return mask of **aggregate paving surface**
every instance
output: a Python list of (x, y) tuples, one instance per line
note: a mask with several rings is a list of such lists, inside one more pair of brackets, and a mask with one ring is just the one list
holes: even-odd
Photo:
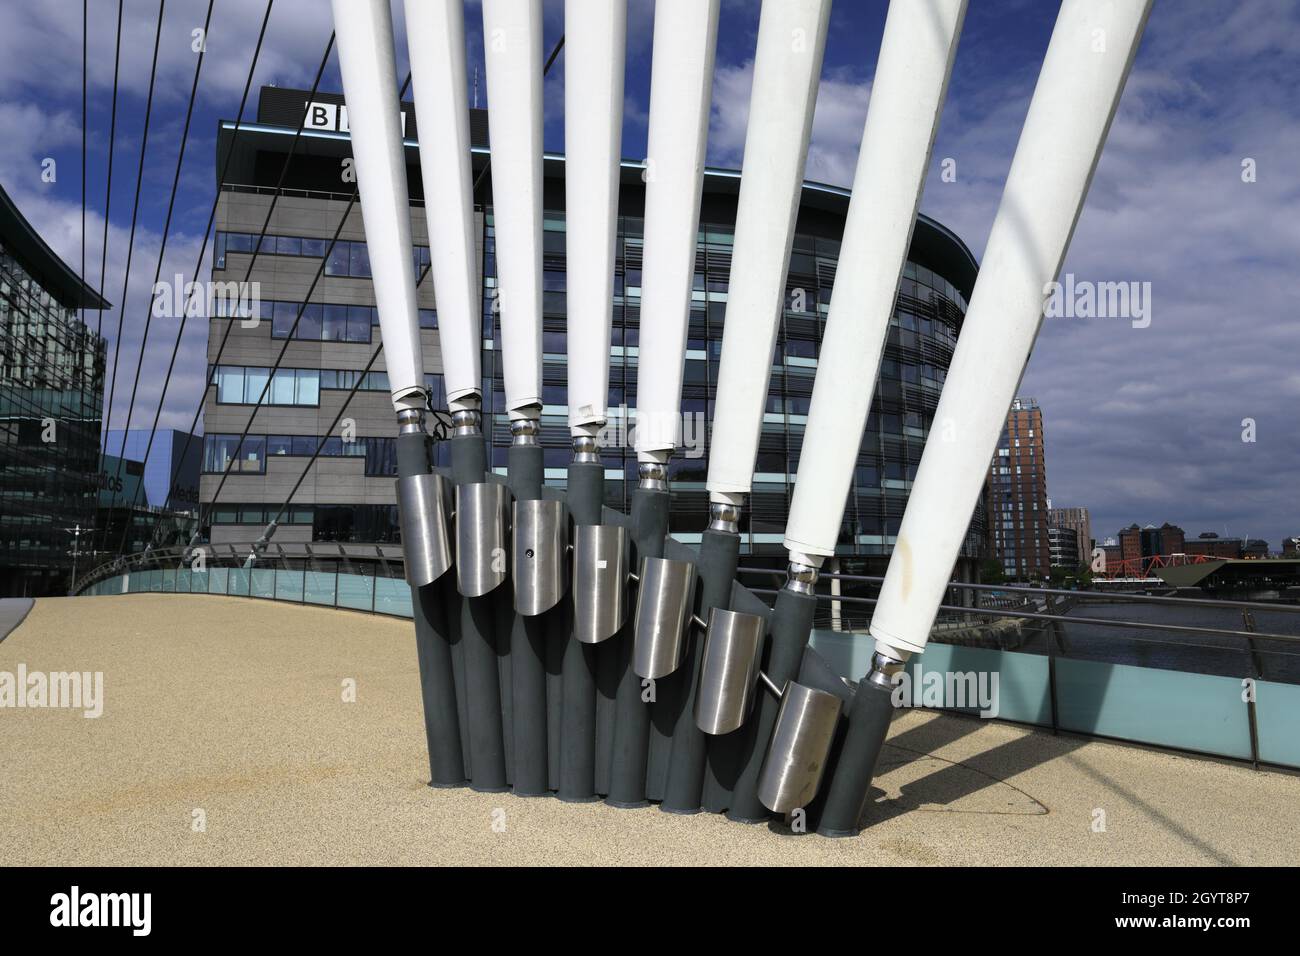
[(794, 837), (782, 825), (742, 825), (708, 813), (689, 816), (546, 799), (429, 788), (415, 649), (409, 621), (225, 596), (145, 595), (40, 599), (22, 624), (0, 644), (0, 672), (103, 672), (103, 713), (96, 719), (66, 708), (0, 708), (0, 864), (139, 864), (702, 865), (1295, 864), (1300, 861), (1300, 776), (1135, 746), (1047, 733), (998, 722), (909, 710), (894, 720), (863, 833), (853, 838)]

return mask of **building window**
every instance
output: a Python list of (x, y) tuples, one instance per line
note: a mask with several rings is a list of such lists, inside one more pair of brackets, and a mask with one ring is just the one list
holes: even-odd
[(320, 371), (313, 369), (277, 369), (267, 389), (270, 369), (261, 367), (218, 366), (215, 373), (218, 404), (258, 404), (260, 398), (262, 404), (290, 406), (314, 406), (319, 405)]

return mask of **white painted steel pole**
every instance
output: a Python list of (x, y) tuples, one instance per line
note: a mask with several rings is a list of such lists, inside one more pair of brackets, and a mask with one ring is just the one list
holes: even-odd
[(464, 19), (462, 3), (405, 0), (405, 17), (417, 122), (426, 219), (430, 240), (431, 270), (438, 314), (438, 333), (447, 401), (452, 414), (479, 409), (481, 401), (481, 293), (472, 191), (471, 148), (467, 93)]
[[(893, 309), (966, 8), (965, 0), (911, 0), (889, 6), (844, 232), (825, 334), (819, 350), (818, 366), (785, 541), (790, 554), (786, 585), (779, 593), (774, 611), (767, 673), (779, 686), (797, 676), (817, 606), (814, 587), (823, 559), (834, 552)], [(728, 813), (733, 819), (754, 820), (768, 813), (756, 793), (763, 753), (749, 753)], [(775, 721), (776, 705), (766, 696), (759, 701), (757, 739), (765, 746)]]
[(819, 350), (817, 371), (785, 538), (792, 562), (818, 568), (824, 557), (834, 554), (891, 318), (940, 117), (966, 7), (966, 0), (918, 0), (889, 7), (844, 231), (825, 333)]
[(639, 461), (654, 468), (665, 464), (681, 439), (680, 403), (691, 298), (720, 0), (657, 0), (655, 15), (647, 155), (642, 283), (639, 333), (635, 445)]
[(542, 101), (543, 92), (542, 5), (540, 0), (483, 0), (482, 11), (489, 111), (492, 195), (505, 392), (510, 420), (539, 420), (541, 408), (543, 172)]
[(1012, 400), (1041, 324), (1046, 287), (1056, 280), (1151, 8), (1150, 0), (1065, 0), (1058, 16), (994, 223), (932, 428), (939, 436), (927, 441), (870, 627), (879, 652), (901, 660), (925, 647)]
[(770, 367), (785, 300), (785, 287), (831, 7), (829, 0), (767, 0), (761, 9), (717, 386), (707, 484), (713, 504), (739, 506), (750, 491), (770, 379)]
[(387, 0), (332, 0), (340, 70), (351, 132), (351, 142), (388, 378), (395, 410), (422, 410), (427, 406), (413, 266), (408, 189), (396, 78), (391, 14)]
[(607, 418), (616, 231), (618, 213), (626, 40), (627, 0), (565, 0), (565, 120), (566, 186), (568, 406), (570, 431), (575, 438), (594, 437)]

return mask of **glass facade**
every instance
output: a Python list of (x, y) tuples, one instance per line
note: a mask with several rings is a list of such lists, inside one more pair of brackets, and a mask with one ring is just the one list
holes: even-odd
[[(891, 551), (966, 309), (966, 298), (947, 278), (913, 261), (906, 264), (837, 549), (845, 556), (887, 556)], [(798, 233), (795, 238), (788, 276), (786, 300), (772, 368), (752, 493), (741, 522), (742, 552), (784, 556), (783, 539), (839, 253), (839, 240)], [(721, 347), (734, 231), (729, 223), (704, 221), (699, 231), (682, 400), (683, 444), (668, 467), (675, 500), (670, 531), (681, 541), (696, 542), (708, 523), (707, 447)], [(624, 426), (634, 423), (642, 252), (642, 219), (622, 216), (618, 228), (609, 396), (610, 416), (622, 419), (604, 432), (602, 455), (607, 470), (606, 504), (628, 511), (638, 466)], [(562, 484), (572, 456), (566, 405), (567, 368), (564, 213), (549, 210), (544, 219), (544, 356), (542, 436), (548, 483)], [(503, 387), (499, 322), (492, 305), (496, 286), (493, 221), (490, 210), (484, 220), (484, 338), (493, 346), (484, 353), (485, 420), (491, 424), (491, 465), (504, 472), (510, 437)], [(976, 557), (983, 546), (982, 509), (977, 514), (964, 553)]]
[[(363, 241), (338, 240), (331, 244), (329, 239), (316, 236), (266, 235), (259, 238), (259, 234), (223, 231), (217, 231), (214, 247), (214, 268), (225, 269), (227, 253), (241, 253), (251, 255), (256, 247), (259, 256), (290, 256), (320, 259), (328, 256), (324, 271), (325, 275), (343, 277), (370, 278), (372, 274), (367, 244)], [(426, 246), (414, 246), (412, 255), (414, 275), (418, 278), (422, 270), (430, 265), (430, 249)]]
[(87, 531), (94, 528), (98, 481), (106, 342), (78, 320), (75, 309), (58, 300), (23, 263), (7, 239), (0, 239), (0, 596), (37, 596), (67, 592), (73, 566), (74, 528), (81, 527), (80, 548), (88, 547)]
[[(295, 166), (288, 178), (297, 202), (269, 213), (268, 196), (276, 184), (266, 157), (283, 155), (297, 131), (266, 104), (289, 93), (267, 89), (259, 112), (259, 130), (219, 133), (232, 158), (218, 216), (213, 277), (259, 280), (263, 327), (233, 327), (232, 354), (214, 355), (226, 329), (214, 322), (208, 359), (222, 367), (205, 407), (206, 449), (200, 496), (213, 505), (212, 540), (247, 543), (261, 534), (262, 508), (280, 507), (284, 476), (297, 473), (296, 442), (325, 434), (371, 350), (377, 343), (371, 267), (359, 214), (337, 183), (338, 162), (351, 152), (346, 132), (312, 138), (320, 162)], [(977, 264), (956, 235), (925, 216), (918, 217), (837, 547), (846, 571), (880, 569), (891, 552), (977, 272)], [(742, 516), (742, 548), (747, 556), (784, 561), (783, 538), (839, 255), (848, 191), (808, 183), (801, 197), (776, 355), (764, 375), (769, 386), (752, 493)], [(704, 177), (682, 401), (683, 445), (669, 466), (675, 500), (670, 531), (683, 542), (697, 542), (708, 521), (707, 456), (730, 274), (739, 172), (708, 168)], [(294, 496), (293, 508), (311, 509), (312, 537), (339, 540), (389, 540), (390, 465), (379, 452), (396, 432), (381, 365), (374, 368), (348, 406), (366, 461), (357, 450), (317, 466)], [(636, 480), (636, 460), (627, 435), (635, 420), (645, 190), (640, 165), (628, 162), (621, 172), (609, 392), (611, 421), (603, 436), (607, 504), (626, 512)], [(563, 486), (572, 454), (567, 418), (568, 348), (564, 160), (548, 154), (543, 163), (543, 444), (547, 484)], [(492, 468), (504, 473), (510, 440), (495, 302), (497, 274), (486, 111), (472, 110), (475, 221), (481, 250), (484, 419)], [(236, 445), (269, 370), (282, 345), (295, 374), (294, 391), (271, 389), (247, 448)], [(425, 368), (441, 372), (436, 291), (427, 275), (417, 290)], [(424, 275), (429, 253), (420, 176), (411, 172), (412, 267)], [(981, 507), (967, 537), (966, 557), (979, 557), (986, 547)], [(430, 376), (433, 408), (446, 407), (442, 376)], [(320, 269), (320, 286), (305, 309), (300, 305), (306, 281)], [(247, 224), (264, 221), (271, 236), (258, 245)], [(447, 464), (447, 444), (438, 443), (435, 463)], [(295, 541), (307, 537), (304, 527), (282, 531)], [(230, 481), (217, 493), (226, 463), (232, 464)], [(267, 442), (287, 450), (281, 464)], [(304, 399), (299, 374), (311, 382)]]

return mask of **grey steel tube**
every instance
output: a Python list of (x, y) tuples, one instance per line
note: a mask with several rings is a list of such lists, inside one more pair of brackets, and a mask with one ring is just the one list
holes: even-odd
[(856, 836), (869, 793), (874, 770), (895, 710), (892, 700), (892, 676), (904, 665), (900, 662), (875, 653), (870, 673), (860, 682), (848, 715), (848, 729), (834, 766), (824, 802), (816, 819), (817, 832), (828, 837)]
[[(617, 668), (617, 686), (608, 803), (617, 807), (627, 808), (643, 806), (647, 803), (646, 783), (649, 752), (650, 708), (642, 699), (642, 682), (632, 670), (634, 621), (630, 619), (619, 635), (607, 644), (616, 644), (620, 651)], [(665, 465), (643, 462), (640, 466), (642, 478), (632, 501), (633, 537), (636, 548), (635, 565), (644, 557), (663, 557), (671, 498), (666, 489)]]
[[(430, 786), (448, 787), (464, 785), (466, 779), (450, 641), (445, 610), (440, 599), (441, 581), (435, 581), (422, 587), (411, 585), (412, 606), (430, 769)], [(428, 437), (422, 429), (419, 412), (402, 412), (407, 420), (401, 423), (397, 446), (397, 461), (399, 477), (429, 473)]]
[[(570, 633), (565, 643), (561, 668), (562, 674), (559, 797), (572, 803), (596, 800), (595, 761), (597, 708), (596, 675), (601, 645), (581, 643)], [(567, 499), (574, 526), (601, 524), (604, 488), (604, 466), (594, 448), (594, 440), (588, 439), (593, 447), (578, 447), (579, 441), (575, 439), (575, 460), (569, 465)], [(588, 455), (596, 460), (581, 460), (581, 455)]]
[[(546, 648), (545, 615), (527, 617), (515, 612), (510, 589), (501, 587), (499, 598), (506, 606), (511, 623), (508, 662), (512, 704), (512, 781), (514, 792), (522, 797), (548, 794), (548, 743), (545, 654)], [(507, 452), (508, 484), (517, 501), (540, 500), (544, 474), (543, 451), (537, 440), (538, 424), (537, 420), (519, 419), (511, 423), (513, 441)]]
[[(485, 792), (499, 792), (507, 789), (500, 679), (497, 655), (495, 616), (496, 596), (490, 593), (479, 597), (463, 597), (461, 605), (461, 639), (464, 657), (464, 684), (472, 789)], [(459, 412), (452, 415), (456, 427), (451, 443), (452, 473), (457, 485), (481, 483), (486, 479), (486, 447), (478, 426), (479, 412)]]
[[(813, 590), (817, 570), (807, 565), (791, 563), (787, 583), (777, 596), (770, 627), (770, 645), (765, 672), (774, 686), (781, 687), (796, 678), (811, 630), (817, 602)], [(740, 732), (744, 734), (740, 746), (739, 772), (727, 811), (728, 818), (740, 822), (759, 822), (771, 818), (771, 813), (759, 799), (757, 791), (761, 768), (780, 705), (770, 694), (761, 694), (750, 719)]]
[[(470, 725), (465, 660), (465, 642), (463, 630), (466, 600), (459, 592), (456, 574), (448, 573), (435, 584), (441, 585), (441, 596), (444, 603), (451, 647), (451, 652), (465, 780), (472, 779), (472, 750), (469, 737)], [(450, 467), (446, 470), (453, 485), (480, 480), (486, 465), (486, 449), (476, 427), (473, 435), (455, 435), (449, 440)]]
[(438, 596), (442, 603), (448, 628), (461, 747), (464, 762), (463, 769), (463, 779), (467, 781), (472, 777), (469, 723), (465, 674), (465, 642), (462, 637), (462, 618), (464, 598), (459, 594), (455, 573), (447, 573), (432, 586), (439, 588)]
[[(706, 636), (695, 629), (690, 638), (683, 665), (673, 676), (673, 715), (674, 719), (666, 785), (660, 810), (676, 813), (696, 813), (702, 808), (706, 761), (711, 742), (695, 723), (694, 709)], [(732, 505), (713, 504), (711, 525), (703, 534), (697, 567), (698, 589), (698, 618), (707, 621), (713, 608), (730, 609), (732, 589), (738, 563), (740, 541), (737, 528), (738, 510)]]
[(571, 636), (571, 601), (566, 593), (565, 598), (542, 616), (545, 689), (545, 696), (547, 719), (547, 785), (550, 792), (559, 792), (562, 748), (563, 686), (563, 660), (566, 646)]

